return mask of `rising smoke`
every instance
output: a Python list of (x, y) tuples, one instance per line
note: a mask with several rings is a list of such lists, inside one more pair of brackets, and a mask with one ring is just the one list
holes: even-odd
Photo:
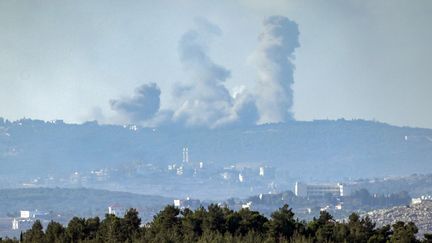
[(298, 39), (299, 34), (298, 25), (286, 17), (280, 16), (272, 16), (264, 21), (264, 30), (259, 37), (259, 46), (254, 55), (254, 59), (258, 69), (258, 79), (256, 97), (256, 102), (260, 117), (258, 122), (259, 124), (268, 123), (273, 123), (282, 122), (293, 119), (292, 109), (293, 103), (293, 95), (292, 84), (294, 83), (293, 74), (295, 68), (293, 62), (295, 49), (300, 46)]
[(174, 121), (181, 122), (188, 126), (200, 125), (209, 126), (213, 126), (222, 118), (228, 115), (231, 104), (231, 97), (228, 91), (222, 83), (230, 76), (230, 71), (223, 67), (214, 63), (208, 55), (208, 43), (215, 37), (221, 35), (221, 30), (216, 26), (202, 19), (195, 21), (196, 27), (185, 33), (181, 38), (178, 45), (179, 59), (190, 76), (190, 80), (182, 84), (178, 84), (174, 95), (179, 102), (180, 106), (176, 108), (175, 112), (173, 117)]
[(133, 123), (140, 123), (147, 120), (153, 118), (155, 114), (159, 111), (160, 105), (160, 96), (161, 92), (158, 86), (154, 82), (149, 84), (145, 84), (137, 88), (133, 97), (114, 100), (110, 100), (111, 109), (118, 112), (124, 116), (126, 121)]
[(245, 98), (237, 99), (233, 97), (223, 83), (230, 77), (230, 71), (212, 61), (208, 54), (208, 46), (212, 39), (218, 36), (222, 33), (219, 27), (203, 19), (198, 19), (195, 21), (196, 27), (185, 33), (180, 40), (178, 48), (181, 62), (190, 75), (190, 81), (185, 84), (179, 84), (175, 92), (176, 100), (180, 100), (180, 106), (176, 108), (173, 118), (174, 121), (183, 123), (187, 126), (201, 126), (216, 127), (240, 121), (239, 114), (249, 115), (245, 112), (242, 113), (243, 108), (251, 109), (245, 105), (250, 105)]
[(259, 39), (259, 45), (254, 54), (254, 60), (258, 69), (257, 91), (253, 95), (245, 88), (236, 92), (231, 93), (224, 84), (229, 77), (231, 72), (224, 67), (213, 62), (208, 53), (211, 41), (222, 34), (220, 28), (204, 19), (196, 19), (194, 28), (183, 34), (178, 44), (179, 58), (189, 76), (189, 80), (176, 84), (173, 94), (176, 104), (170, 109), (160, 111), (160, 90), (156, 84), (143, 85), (137, 89), (135, 95), (131, 98), (110, 101), (112, 109), (126, 116), (128, 121), (143, 124), (171, 126), (176, 125), (190, 127), (199, 126), (213, 128), (228, 125), (244, 125), (283, 122), (294, 118), (291, 111), (293, 103), (293, 93), (292, 89), (294, 68), (293, 61), (295, 48), (299, 47), (298, 37), (299, 33), (297, 24), (285, 17), (279, 16), (272, 16), (264, 21), (264, 30)]

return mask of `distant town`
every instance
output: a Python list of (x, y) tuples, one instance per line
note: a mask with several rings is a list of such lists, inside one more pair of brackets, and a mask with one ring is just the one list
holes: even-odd
[[(203, 200), (188, 197), (182, 198), (164, 199), (167, 204), (171, 204), (180, 209), (197, 209), (201, 207), (206, 207), (211, 204), (216, 204), (223, 207), (228, 207), (236, 210), (247, 209), (259, 211), (268, 217), (271, 212), (285, 204), (289, 204), (299, 218), (311, 220), (323, 211), (329, 212), (337, 218), (343, 220), (352, 212), (367, 214), (376, 210), (397, 206), (416, 205), (423, 205), (428, 202), (432, 203), (432, 195), (425, 195), (415, 198), (410, 197), (408, 193), (404, 192), (384, 195), (371, 194), (365, 189), (356, 190), (354, 184), (331, 183), (311, 184), (296, 181), (293, 191), (261, 193), (255, 196), (244, 198), (229, 198), (225, 200)], [(4, 210), (9, 211), (0, 218), (0, 233), (4, 236), (17, 236), (21, 232), (30, 228), (37, 219), (45, 226), (51, 221), (68, 223), (74, 212), (78, 214), (79, 210), (73, 210), (66, 213), (60, 209), (50, 210), (48, 204), (44, 210), (28, 207), (13, 211)], [(135, 206), (141, 214), (145, 215), (143, 223), (150, 219), (163, 205), (154, 205), (150, 208), (138, 208), (138, 203), (132, 204), (127, 200), (133, 201), (133, 195), (128, 197), (122, 196), (123, 204), (107, 200), (98, 204), (99, 209), (92, 213), (83, 213), (82, 216), (97, 216), (102, 217), (106, 214), (111, 214), (122, 217), (128, 209)], [(188, 164), (188, 149), (184, 148), (184, 162)], [(27, 192), (32, 194), (42, 200), (34, 189), (29, 188)], [(235, 179), (235, 183), (243, 183), (240, 178)], [(176, 171), (172, 173), (178, 176), (184, 176), (184, 172), (179, 175)], [(258, 179), (261, 175), (262, 170), (258, 169)], [(193, 176), (194, 170), (186, 170)], [(64, 201), (65, 208), (69, 207), (68, 203)], [(189, 168), (182, 163), (183, 168)], [(236, 177), (242, 173), (235, 173)], [(81, 189), (68, 189), (72, 190), (83, 190)], [(58, 190), (68, 190), (66, 189), (54, 189)]]
[[(146, 223), (165, 205), (170, 204), (180, 209), (205, 207), (211, 204), (228, 207), (235, 210), (244, 209), (256, 210), (268, 216), (284, 204), (288, 204), (300, 219), (311, 220), (325, 210), (341, 221), (351, 213), (367, 214), (373, 211), (409, 205), (422, 205), (431, 199), (432, 174), (408, 174), (411, 170), (430, 166), (427, 160), (431, 144), (428, 138), (432, 136), (429, 130), (393, 127), (385, 124), (365, 121), (320, 121), (250, 127), (227, 130), (198, 130), (171, 131), (143, 128), (136, 125), (108, 126), (91, 122), (79, 125), (72, 125), (59, 121), (48, 122), (26, 119), (13, 122), (0, 119), (0, 154), (3, 159), (0, 182), (0, 235), (16, 235), (30, 226), (35, 220), (39, 220), (45, 225), (52, 220), (65, 224), (74, 216), (89, 217), (111, 214), (121, 216), (129, 208), (136, 208)], [(382, 176), (367, 176), (382, 173), (382, 168), (396, 160), (412, 156), (417, 163), (410, 164), (418, 168), (403, 169), (408, 175)], [(380, 159), (380, 163), (362, 163), (371, 155)], [(308, 137), (312, 128), (324, 132), (312, 139)], [(396, 157), (391, 153), (395, 148), (399, 151)], [(344, 143), (348, 139), (355, 141), (348, 145)], [(355, 146), (364, 146), (361, 151)]]

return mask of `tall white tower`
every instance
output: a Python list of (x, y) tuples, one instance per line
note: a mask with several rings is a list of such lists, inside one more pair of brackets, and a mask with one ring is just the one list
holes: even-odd
[(19, 222), (15, 217), (12, 222), (12, 230), (18, 230), (19, 228)]
[(184, 147), (183, 150), (183, 163), (189, 163), (189, 160), (188, 147)]

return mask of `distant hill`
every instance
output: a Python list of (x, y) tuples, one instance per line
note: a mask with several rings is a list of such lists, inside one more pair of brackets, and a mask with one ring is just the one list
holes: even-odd
[(216, 129), (186, 129), (162, 127), (155, 129), (130, 126), (99, 125), (93, 121), (79, 125), (73, 124), (66, 124), (60, 121), (48, 122), (27, 119), (11, 122), (0, 119), (0, 173), (3, 178), (35, 175), (66, 173), (76, 170), (88, 170), (109, 167), (132, 161), (143, 161), (164, 166), (175, 161), (181, 161), (182, 146), (188, 145), (191, 160), (210, 162), (225, 165), (242, 162), (264, 163), (277, 167), (279, 175), (306, 180), (338, 180), (342, 178), (360, 178), (391, 175), (404, 175), (419, 172), (432, 172), (432, 129), (398, 127), (376, 122), (359, 120), (315, 121), (310, 122), (294, 121), (287, 123), (245, 127), (232, 127)]
[(173, 199), (157, 196), (141, 195), (132, 193), (120, 192), (82, 188), (77, 189), (57, 188), (33, 188), (31, 189), (0, 189), (0, 217), (9, 216), (18, 216), (19, 210), (27, 210), (32, 211), (37, 210), (44, 212), (64, 215), (64, 217), (73, 216), (89, 217), (90, 216), (104, 216), (108, 211), (108, 206), (115, 205), (124, 209), (133, 208), (138, 208), (143, 219), (148, 220), (156, 213), (167, 204), (171, 204)]

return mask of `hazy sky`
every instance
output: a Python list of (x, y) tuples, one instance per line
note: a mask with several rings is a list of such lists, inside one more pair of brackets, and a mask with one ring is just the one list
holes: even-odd
[(194, 26), (194, 18), (206, 19), (220, 29), (220, 35), (209, 43), (208, 51), (212, 61), (230, 71), (230, 75), (224, 83), (230, 92), (255, 87), (258, 80), (256, 66), (252, 64), (251, 57), (259, 44), (258, 37), (262, 30), (262, 23), (265, 18), (275, 15), (284, 15), (298, 24), (300, 47), (295, 50), (294, 95), (293, 116), (298, 120), (352, 118), (373, 119), (393, 124), (432, 128), (432, 46), (432, 0), (351, 1), (347, 0), (306, 1), (284, 0), (263, 1), (239, 0), (191, 1), (187, 0), (171, 1), (137, 1), (133, 0), (111, 1), (89, 1), (85, 0), (63, 1), (34, 1), (2, 0), (0, 4), (0, 116), (13, 120), (24, 117), (47, 120), (60, 119), (71, 122), (99, 119), (103, 122), (117, 122), (109, 101), (126, 97), (130, 97), (139, 86), (154, 82), (161, 88), (161, 108), (169, 108), (177, 103), (172, 93), (176, 82), (185, 82), (190, 78), (179, 59), (178, 43), (182, 36)]

